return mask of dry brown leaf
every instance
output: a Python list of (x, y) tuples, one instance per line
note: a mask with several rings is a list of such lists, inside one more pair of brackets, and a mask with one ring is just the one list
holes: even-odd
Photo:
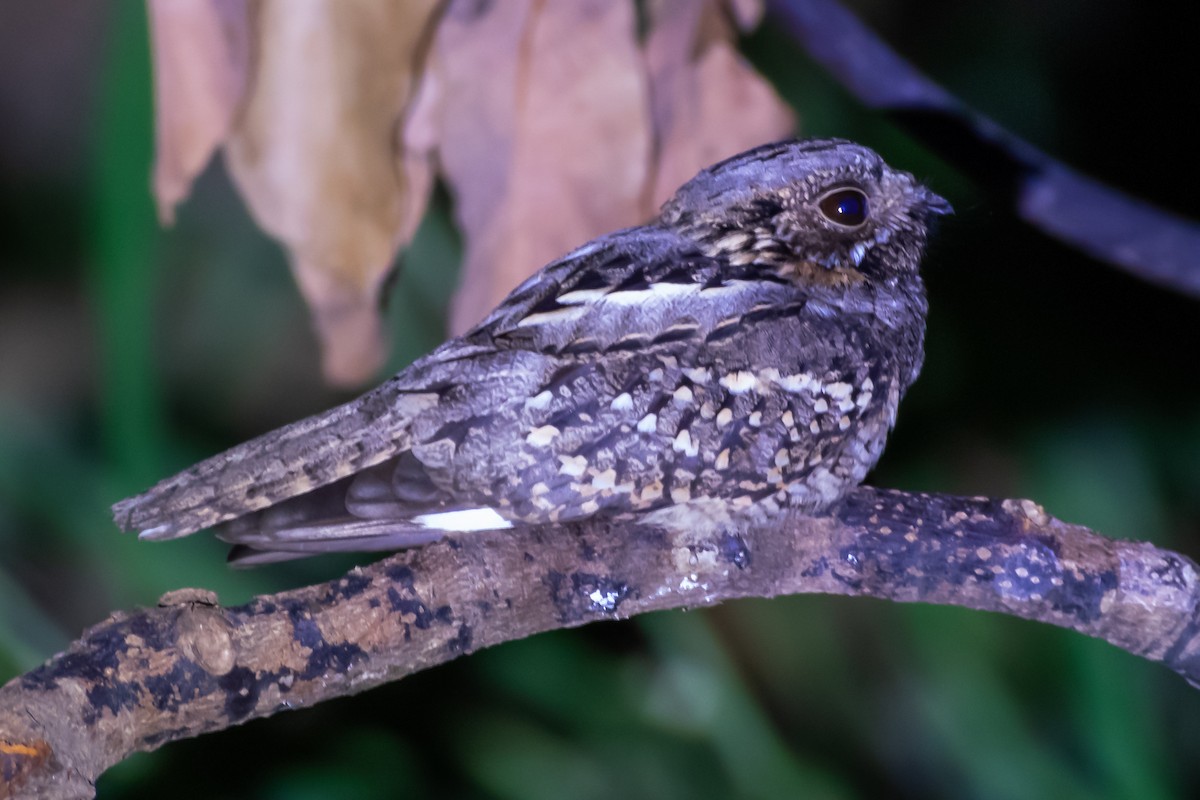
[(410, 239), (425, 209), (436, 161), (453, 190), (467, 245), (463, 275), (452, 309), (451, 329), (466, 329), (538, 267), (602, 232), (640, 222), (698, 168), (749, 146), (780, 137), (792, 128), (792, 115), (765, 82), (740, 60), (733, 46), (733, 27), (753, 26), (761, 13), (761, 0), (659, 0), (650, 4), (651, 31), (644, 48), (638, 44), (633, 0), (509, 0), (500, 4), (450, 0), (442, 16), (422, 75), (423, 37), (439, 4), (436, 0), (152, 0), (159, 138), (156, 190), (165, 220), (223, 137), (229, 166), (259, 225), (282, 240), (321, 337), (326, 377), (337, 383), (357, 383), (374, 372), (384, 355), (378, 296), (398, 247)]
[(413, 85), (406, 114), (397, 127), (397, 140), (394, 153), (395, 167), (405, 178), (407, 188), (399, 239), (407, 244), (413, 238), (422, 220), (428, 204), (436, 174), (437, 122), (440, 94), (438, 82), (426, 71)]
[(440, 94), (439, 151), (442, 168), (457, 198), (457, 213), (467, 241), (462, 281), (452, 309), (451, 329), (464, 331), (535, 269), (600, 233), (637, 222), (642, 217), (641, 198), (647, 177), (651, 142), (646, 79), (636, 41), (634, 8), (629, 0), (579, 0), (569, 3), (522, 1), (483, 5), (453, 1), (437, 32), (434, 68)]
[(253, 73), (245, 101), (226, 145), (229, 167), (260, 226), (284, 242), (300, 289), (311, 307), (323, 347), (323, 367), (328, 380), (342, 384), (360, 383), (378, 368), (386, 352), (379, 319), (379, 291), (392, 266), (396, 250), (413, 230), (423, 205), (429, 181), (417, 163), (415, 175), (395, 163), (398, 126), (412, 93), (417, 50), (437, 0), (396, 3), (389, 0), (260, 0), (253, 5)]
[[(745, 63), (734, 47), (732, 26), (719, 0), (661, 0), (651, 7), (651, 31), (646, 44), (646, 58), (652, 89), (654, 119), (658, 142), (658, 156), (651, 195), (655, 207), (666, 201), (678, 187), (705, 166), (753, 146), (784, 137), (795, 129), (794, 114), (767, 82)], [(751, 24), (755, 18), (753, 4), (743, 1), (737, 2), (737, 24)]]
[(153, 183), (161, 223), (172, 224), (176, 205), (188, 195), (191, 185), (226, 136), (246, 84), (248, 48), (247, 10), (245, 0), (149, 0), (148, 8), (151, 30), (156, 118), (156, 154)]
[(762, 20), (765, 11), (762, 0), (727, 0), (727, 6), (735, 24), (740, 31), (750, 31), (757, 27)]

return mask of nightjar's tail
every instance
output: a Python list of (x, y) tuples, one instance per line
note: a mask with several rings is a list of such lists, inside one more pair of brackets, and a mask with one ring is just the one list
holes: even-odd
[(341, 406), (281, 428), (219, 454), (161, 482), (140, 495), (120, 501), (113, 506), (114, 519), (122, 530), (139, 532), (139, 538), (155, 540), (175, 539), (244, 515), (333, 482), (392, 457), (411, 447), (410, 423), (416, 415), (438, 403), (435, 393), (410, 393), (399, 390), (389, 382), (375, 390)]
[(241, 568), (298, 559), (320, 554), (340, 552), (374, 552), (391, 551), (423, 545), (443, 538), (453, 532), (442, 529), (430, 528), (408, 521), (344, 519), (323, 521), (317, 524), (279, 531), (268, 531), (248, 533), (220, 530), (217, 537), (233, 544), (228, 557), (229, 564)]
[[(417, 460), (405, 454), (332, 483), (221, 524), (214, 530), (218, 538), (233, 545), (228, 560), (238, 568), (332, 552), (357, 552), (394, 550), (423, 545), (458, 531), (508, 528), (512, 524), (494, 512), (447, 508), (452, 499), (431, 483)], [(402, 486), (403, 497), (397, 496), (397, 484)]]

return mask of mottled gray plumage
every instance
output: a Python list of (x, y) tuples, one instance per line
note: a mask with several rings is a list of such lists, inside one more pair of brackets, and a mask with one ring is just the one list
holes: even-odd
[[(446, 343), (365, 396), (217, 455), (113, 508), (118, 525), (150, 539), (176, 538), (213, 525), (250, 562), (325, 551), (388, 549), (427, 542), (448, 530), (576, 520), (600, 514), (657, 518), (702, 507), (704, 514), (769, 514), (785, 506), (821, 511), (862, 479), (880, 455), (901, 396), (920, 371), (927, 301), (918, 271), (931, 215), (948, 212), (949, 205), (864, 147), (842, 140), (808, 140), (765, 145), (708, 168), (682, 187), (651, 224), (605, 235), (539, 270), (473, 330)], [(446, 516), (446, 512), (488, 508), (485, 514)]]

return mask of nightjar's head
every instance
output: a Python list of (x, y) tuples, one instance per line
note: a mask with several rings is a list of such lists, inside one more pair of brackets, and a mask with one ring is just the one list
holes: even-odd
[(890, 168), (872, 149), (841, 139), (813, 139), (764, 145), (707, 168), (685, 184), (663, 208), (662, 222), (696, 239), (707, 253), (721, 256), (736, 264), (812, 265), (832, 273), (885, 282), (917, 271), (932, 217), (951, 212), (948, 202), (916, 182), (911, 174)]

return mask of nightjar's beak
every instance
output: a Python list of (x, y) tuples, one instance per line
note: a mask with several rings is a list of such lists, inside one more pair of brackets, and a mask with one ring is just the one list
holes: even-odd
[(945, 215), (955, 213), (949, 202), (939, 195), (922, 186), (921, 188), (921, 200), (924, 207), (928, 214)]

